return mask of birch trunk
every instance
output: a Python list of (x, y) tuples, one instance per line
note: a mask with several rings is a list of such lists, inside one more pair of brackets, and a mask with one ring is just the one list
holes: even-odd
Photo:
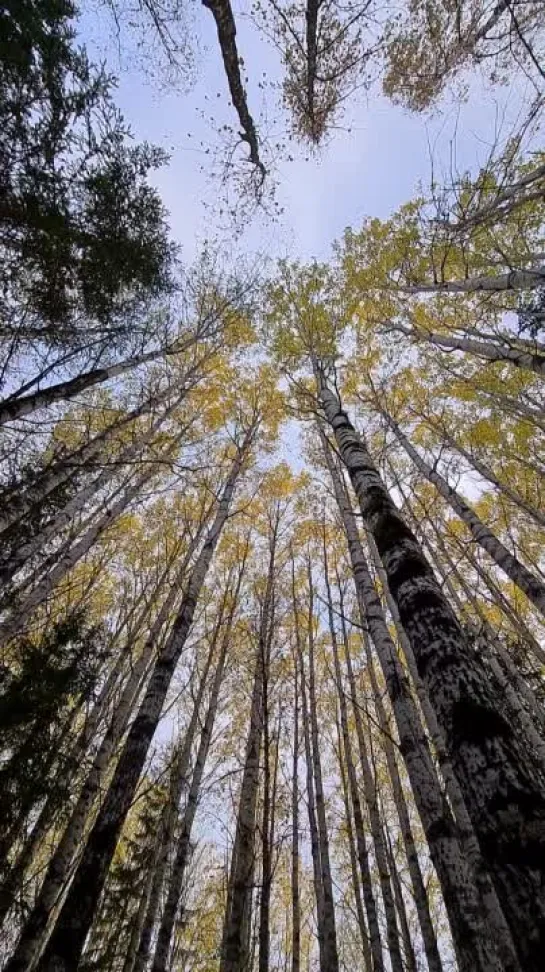
[(220, 500), (215, 518), (191, 573), (170, 635), (158, 654), (148, 686), (137, 715), (129, 732), (106, 797), (88, 839), (80, 862), (46, 950), (38, 966), (41, 972), (68, 972), (77, 967), (124, 821), (130, 807), (146, 757), (158, 723), (171, 680), (190, 631), (198, 599), (229, 511), (236, 484), (247, 452), (255, 433), (255, 425), (248, 433), (234, 461)]
[(0, 425), (26, 416), (40, 408), (44, 408), (60, 401), (68, 401), (87, 390), (145, 364), (175, 353), (180, 354), (189, 349), (196, 342), (196, 336), (192, 335), (188, 340), (176, 343), (169, 348), (164, 348), (131, 357), (114, 365), (91, 370), (66, 381), (55, 384), (22, 397), (7, 399), (0, 403)]
[[(212, 736), (218, 705), (219, 694), (223, 678), (231, 633), (232, 616), (222, 641), (209, 701), (208, 708), (203, 727), (178, 841), (176, 854), (169, 883), (167, 898), (161, 920), (152, 966), (152, 972), (166, 972), (171, 941), (182, 892), (190, 850), (192, 827), (198, 805), (202, 780)], [(145, 968), (145, 960), (140, 967)]]
[(155, 472), (153, 468), (147, 470), (125, 489), (119, 499), (109, 507), (78, 541), (70, 546), (64, 555), (60, 557), (55, 566), (32, 590), (27, 596), (16, 602), (10, 615), (0, 626), (0, 643), (8, 642), (25, 629), (31, 616), (36, 610), (49, 596), (73, 568), (91, 549), (96, 540), (125, 510), (138, 495), (145, 484), (151, 479)]
[(221, 946), (220, 972), (244, 972), (249, 960), (247, 935), (251, 922), (251, 907), (255, 860), (256, 815), (259, 780), (259, 767), (262, 744), (263, 722), (263, 686), (268, 654), (268, 615), (272, 590), (272, 573), (274, 569), (274, 553), (271, 560), (258, 642), (249, 727), (239, 802), (236, 831), (229, 882), (229, 906), (226, 911)]
[[(425, 331), (420, 329), (411, 329), (401, 325), (394, 325), (393, 329), (406, 335), (416, 342), (425, 341), (439, 348), (447, 351), (456, 350), (471, 354), (493, 363), (508, 363), (524, 371), (528, 371), (541, 376), (545, 376), (545, 356), (543, 355), (496, 344), (494, 342)], [(542, 276), (542, 283), (545, 283), (545, 271)]]
[(61, 534), (71, 522), (76, 513), (84, 509), (93, 497), (116, 476), (120, 469), (134, 461), (143, 447), (151, 445), (154, 436), (179, 403), (177, 401), (170, 406), (153, 422), (148, 430), (136, 437), (134, 441), (123, 450), (115, 460), (110, 460), (98, 477), (78, 492), (49, 523), (28, 541), (21, 544), (7, 562), (0, 567), (0, 583), (7, 584), (19, 572), (30, 559), (44, 550), (49, 542)]
[(412, 445), (399, 426), (386, 411), (381, 408), (381, 413), (398, 441), (417, 468), (437, 489), (440, 494), (468, 527), (475, 540), (491, 557), (516, 586), (522, 591), (541, 613), (545, 616), (545, 585), (540, 581), (514, 556), (482, 521), (456, 490), (451, 487), (440, 473), (429, 465)]
[[(381, 822), (376, 785), (369, 761), (363, 733), (359, 733), (360, 754), (363, 783), (363, 790), (368, 811), (373, 842), (375, 861), (378, 872), (387, 930), (388, 952), (393, 972), (403, 972), (403, 967), (393, 893), (389, 870), (383, 830)], [(323, 555), (324, 559), (324, 577), (326, 588), (329, 626), (333, 653), (336, 687), (339, 698), (340, 714), (347, 768), (351, 788), (353, 807), (358, 804), (358, 789), (351, 749), (346, 701), (340, 664), (336, 630), (334, 621), (333, 606), (330, 582), (325, 533), (324, 531)]]
[[(198, 803), (201, 783), (216, 716), (218, 701), (232, 629), (246, 563), (246, 553), (240, 566), (231, 606), (227, 616), (225, 630), (221, 639), (220, 650), (206, 715), (186, 805), (176, 854), (168, 886), (167, 898), (160, 924), (152, 968), (166, 968), (175, 919), (182, 892), (189, 853), (192, 825)], [(161, 839), (158, 845), (164, 849), (156, 867), (149, 905), (142, 931), (134, 971), (142, 972), (146, 967), (161, 895), (164, 887), (169, 851), (174, 842), (174, 820), (171, 815), (167, 821), (166, 840)], [(222, 607), (213, 633), (205, 671), (200, 683), (199, 691), (193, 710), (193, 715), (185, 737), (180, 760), (181, 773), (177, 777), (183, 781), (187, 776), (190, 758), (209, 672), (223, 622), (230, 586), (228, 582), (222, 602)], [(178, 806), (181, 790), (177, 787), (169, 804)]]
[(481, 276), (457, 281), (429, 284), (418, 284), (407, 286), (401, 286), (397, 288), (404, 293), (410, 294), (427, 293), (466, 293), (471, 294), (480, 292), (491, 293), (534, 289), (542, 286), (545, 281), (545, 269), (536, 269), (534, 270), (515, 270), (495, 276)]
[[(401, 666), (386, 623), (380, 600), (367, 565), (351, 506), (338, 470), (332, 465), (330, 469), (336, 498), (347, 539), (362, 631), (368, 631), (374, 643), (384, 676), (399, 736), (400, 746), (435, 867), (441, 884), (459, 964), (463, 970), (498, 968), (494, 945), (488, 938), (482, 917), (475, 883), (464, 857), (458, 838), (456, 825), (442, 792), (416, 706), (404, 671)], [(357, 698), (353, 697), (355, 717), (358, 718)], [(375, 695), (379, 697), (378, 686)]]
[[(341, 729), (337, 716), (338, 756), (348, 841), (352, 882), (356, 909), (356, 915), (361, 938), (362, 952), (365, 972), (374, 972), (376, 966), (373, 962), (373, 954), (370, 945), (370, 938), (365, 917), (358, 868), (358, 862), (350, 802), (347, 774), (345, 767), (346, 753), (343, 753)], [(366, 879), (372, 895), (371, 877), (369, 873)], [(373, 896), (373, 909), (376, 913), (376, 908)], [(382, 949), (379, 956), (382, 962)]]
[(323, 786), (317, 711), (317, 697), (315, 681), (314, 609), (313, 605), (314, 599), (313, 580), (310, 559), (307, 564), (308, 587), (309, 593), (308, 626), (309, 695), (309, 706), (312, 762), (314, 777), (317, 821), (320, 850), (320, 860), (323, 895), (323, 965), (322, 972), (338, 972), (339, 967), (334, 902), (329, 850), (329, 843)]
[(299, 754), (299, 702), (297, 660), (294, 659), (294, 716), (293, 747), (292, 794), (291, 792), (292, 804), (291, 878), (291, 906), (292, 928), (291, 953), (291, 972), (300, 972), (301, 960), (301, 923), (299, 877), (299, 783), (298, 776)]
[[(413, 834), (412, 827), (397, 763), (395, 751), (391, 737), (390, 723), (386, 715), (376, 680), (375, 670), (371, 657), (369, 669), (379, 726), (382, 734), (381, 740), (386, 759), (393, 797), (405, 851), (413, 895), (426, 955), (429, 972), (442, 972), (442, 965), (428, 899)], [(342, 623), (344, 648), (350, 679), (352, 672), (348, 636), (344, 619), (344, 604), (341, 597), (340, 608)], [(352, 698), (355, 699), (355, 684), (352, 678), (351, 687)], [(357, 709), (355, 719), (360, 718)]]
[(203, 672), (200, 678), (190, 720), (184, 735), (183, 741), (175, 757), (172, 771), (168, 798), (160, 818), (157, 832), (153, 858), (150, 868), (152, 879), (148, 904), (139, 928), (139, 934), (133, 966), (135, 972), (142, 972), (146, 967), (169, 859), (173, 844), (176, 821), (183, 789), (187, 782), (192, 752), (200, 718), (200, 712), (217, 643), (223, 613), (225, 609), (225, 599), (223, 599), (212, 637)]
[[(524, 740), (518, 739), (500, 710), (498, 685), (490, 679), (479, 658), (470, 654), (457, 620), (442, 593), (416, 539), (393, 504), (362, 440), (356, 433), (337, 396), (328, 387), (322, 370), (315, 366), (320, 401), (359, 500), (361, 514), (375, 540), (403, 626), (412, 646), (420, 675), (429, 690), (487, 867), (517, 948), (519, 967), (526, 972), (537, 972), (542, 963), (541, 943), (545, 926), (545, 780), (529, 763)], [(482, 937), (473, 943), (479, 955), (483, 944)], [(453, 904), (445, 891), (446, 908)], [(482, 967), (481, 958), (473, 964), (473, 969)]]

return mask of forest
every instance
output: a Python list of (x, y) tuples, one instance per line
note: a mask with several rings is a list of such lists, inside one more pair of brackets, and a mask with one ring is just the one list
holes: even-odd
[[(541, 0), (128, 0), (4, 0), (0, 18), (0, 962), (6, 972), (542, 972), (545, 967), (545, 151), (545, 6)], [(470, 105), (483, 124), (463, 137), (479, 146), (478, 165), (431, 159), (412, 195), (386, 209), (362, 190), (326, 251), (274, 246), (273, 233), (297, 226), (282, 196), (294, 156), (310, 180), (325, 156), (342, 166), (346, 153), (375, 150), (346, 118), (366, 119), (375, 104), (402, 121), (418, 134), (391, 171), (429, 140), (429, 123), (451, 106)], [(145, 138), (145, 103), (125, 117), (127, 62), (154, 94), (154, 109), (195, 143), (194, 156)], [(184, 239), (172, 202), (190, 208), (193, 157), (214, 196), (202, 238), (189, 225)], [(485, 122), (508, 92), (516, 115), (485, 138)], [(202, 116), (195, 128), (169, 111), (194, 96)], [(343, 210), (342, 177), (315, 206)], [(219, 90), (198, 81), (206, 57)]]

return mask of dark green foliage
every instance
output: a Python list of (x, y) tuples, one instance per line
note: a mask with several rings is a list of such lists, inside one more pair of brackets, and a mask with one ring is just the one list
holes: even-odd
[(73, 35), (74, 6), (66, 0), (7, 0), (0, 17), (0, 250), (4, 271), (4, 285), (0, 303), (5, 330), (23, 337), (41, 337), (49, 343), (65, 343), (72, 340), (83, 315), (87, 325), (113, 333), (126, 327), (123, 314), (169, 289), (173, 252), (168, 236), (164, 209), (157, 192), (146, 182), (150, 171), (164, 163), (165, 154), (147, 145), (130, 145), (126, 129), (110, 98), (113, 80), (91, 66), (84, 52), (75, 47)]
[(62, 620), (51, 626), (38, 641), (22, 638), (12, 649), (13, 662), (3, 667), (0, 676), (0, 738), (3, 765), (0, 770), (0, 821), (3, 840), (27, 817), (32, 808), (44, 798), (53, 796), (54, 786), (49, 777), (52, 766), (63, 766), (63, 770), (54, 774), (57, 781), (69, 781), (72, 773), (63, 754), (65, 750), (63, 743), (75, 707), (89, 698), (106, 657), (101, 628), (87, 626), (80, 612), (74, 612)]
[(143, 784), (145, 788), (150, 787), (144, 800), (138, 806), (134, 827), (127, 828), (111, 867), (97, 919), (94, 924), (91, 943), (81, 964), (82, 972), (122, 972), (133, 930), (137, 919), (141, 897), (148, 891), (150, 872), (153, 865), (156, 837), (167, 793), (161, 784), (144, 779)]

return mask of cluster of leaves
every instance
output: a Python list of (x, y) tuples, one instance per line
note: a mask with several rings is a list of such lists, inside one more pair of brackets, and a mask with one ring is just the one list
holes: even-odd
[(171, 287), (174, 252), (168, 237), (165, 209), (156, 190), (148, 182), (150, 172), (165, 162), (165, 153), (146, 144), (131, 146), (128, 131), (112, 101), (113, 79), (91, 65), (84, 51), (74, 44), (75, 9), (70, 0), (8, 2), (2, 19), (0, 103), (0, 251), (5, 274), (1, 305), (4, 327), (14, 333), (31, 333), (49, 342), (66, 341), (82, 316), (112, 330), (121, 314), (165, 292)]

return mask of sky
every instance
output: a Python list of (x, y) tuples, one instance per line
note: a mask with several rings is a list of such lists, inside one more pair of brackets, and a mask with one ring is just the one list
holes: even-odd
[[(120, 78), (115, 100), (137, 139), (150, 141), (170, 152), (170, 162), (154, 177), (169, 213), (173, 236), (182, 247), (182, 261), (191, 264), (205, 240), (219, 236), (229, 254), (240, 251), (301, 259), (327, 259), (331, 244), (347, 226), (357, 227), (365, 216), (388, 217), (398, 206), (416, 194), (420, 185), (429, 186), (433, 163), (435, 177), (449, 178), (454, 158), (456, 170), (475, 169), (485, 160), (500, 125), (505, 134), (518, 115), (525, 92), (523, 83), (492, 88), (473, 75), (468, 99), (462, 105), (451, 92), (432, 117), (412, 114), (390, 103), (381, 95), (378, 83), (368, 92), (355, 92), (342, 123), (323, 150), (313, 156), (291, 142), (287, 151), (273, 152), (278, 204), (284, 212), (276, 221), (259, 212), (234, 245), (218, 218), (218, 183), (210, 176), (212, 154), (221, 150), (215, 127), (236, 121), (229, 99), (212, 16), (202, 5), (191, 0), (190, 32), (196, 36), (195, 81), (188, 91), (167, 89), (150, 79), (157, 60), (148, 46), (142, 53), (122, 23), (120, 44), (117, 40), (114, 21), (99, 0), (84, 5), (79, 27), (80, 36), (94, 60), (106, 60), (108, 68)], [(237, 42), (247, 70), (249, 105), (261, 136), (271, 143), (287, 135), (286, 120), (278, 109), (278, 92), (272, 88), (279, 78), (278, 54), (243, 16), (238, 23)]]

